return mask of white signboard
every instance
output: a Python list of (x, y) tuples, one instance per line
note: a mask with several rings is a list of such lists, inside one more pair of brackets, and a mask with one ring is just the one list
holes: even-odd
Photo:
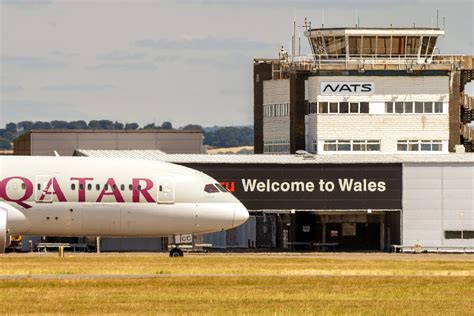
[(192, 243), (193, 241), (193, 235), (191, 234), (182, 234), (180, 235), (175, 235), (175, 243), (177, 244), (181, 244)]
[(335, 81), (330, 82), (320, 82), (320, 94), (323, 95), (373, 95), (375, 91), (375, 82), (359, 82)]

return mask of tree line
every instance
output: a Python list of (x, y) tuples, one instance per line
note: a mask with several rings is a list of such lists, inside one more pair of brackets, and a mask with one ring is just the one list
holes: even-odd
[(172, 123), (168, 121), (163, 122), (161, 125), (153, 123), (147, 124), (142, 127), (137, 123), (122, 123), (117, 121), (105, 120), (92, 120), (88, 122), (82, 120), (72, 121), (53, 120), (49, 122), (43, 121), (22, 121), (17, 123), (11, 122), (6, 124), (5, 128), (0, 129), (0, 149), (11, 149), (13, 140), (25, 132), (37, 129), (44, 129), (97, 130), (199, 130), (203, 132), (204, 136), (204, 144), (214, 147), (226, 147), (249, 146), (253, 145), (253, 128), (248, 126), (236, 127), (209, 127), (205, 128), (196, 124), (190, 124), (177, 128), (173, 127)]

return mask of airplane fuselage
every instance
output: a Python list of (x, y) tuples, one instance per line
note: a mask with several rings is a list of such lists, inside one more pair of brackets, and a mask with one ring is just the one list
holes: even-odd
[(204, 174), (188, 168), (167, 163), (143, 160), (76, 157), (21, 157), (0, 157), (0, 206), (7, 211), (7, 234), (12, 235), (26, 234), (48, 236), (163, 236), (172, 234), (213, 232), (232, 228), (242, 224), (248, 217), (248, 213), (243, 205), (229, 193), (219, 188), (217, 181)]

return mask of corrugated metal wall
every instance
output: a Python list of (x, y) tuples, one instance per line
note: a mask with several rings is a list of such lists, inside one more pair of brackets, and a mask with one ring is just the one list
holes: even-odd
[(224, 249), (225, 248), (249, 248), (250, 245), (255, 245), (256, 237), (256, 223), (255, 216), (250, 216), (246, 223), (236, 228), (226, 231), (207, 234), (204, 235), (204, 243), (212, 244), (212, 248)]
[(444, 231), (459, 231), (474, 230), (474, 164), (470, 163), (445, 164), (415, 163), (405, 163), (403, 170), (403, 205), (402, 244), (407, 245), (413, 245), (418, 242), (426, 246), (452, 245), (461, 246), (474, 246), (474, 239), (445, 239)]

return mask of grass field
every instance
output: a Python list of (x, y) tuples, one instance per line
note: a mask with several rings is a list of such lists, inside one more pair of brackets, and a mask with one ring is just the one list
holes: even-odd
[[(469, 255), (449, 256), (414, 255), (354, 255), (340, 254), (307, 256), (301, 255), (190, 255), (183, 258), (169, 258), (165, 256), (137, 254), (75, 255), (68, 254), (65, 259), (49, 255), (10, 255), (0, 256), (0, 275), (32, 275), (30, 279), (0, 279), (0, 312), (11, 314), (39, 313), (124, 314), (297, 314), (448, 314), (472, 315), (474, 308), (474, 257)], [(76, 275), (101, 275), (86, 279), (75, 279)], [(40, 274), (52, 275), (44, 279), (33, 278)], [(157, 278), (143, 277), (138, 274), (153, 274)], [(136, 279), (129, 274), (137, 274)]]

